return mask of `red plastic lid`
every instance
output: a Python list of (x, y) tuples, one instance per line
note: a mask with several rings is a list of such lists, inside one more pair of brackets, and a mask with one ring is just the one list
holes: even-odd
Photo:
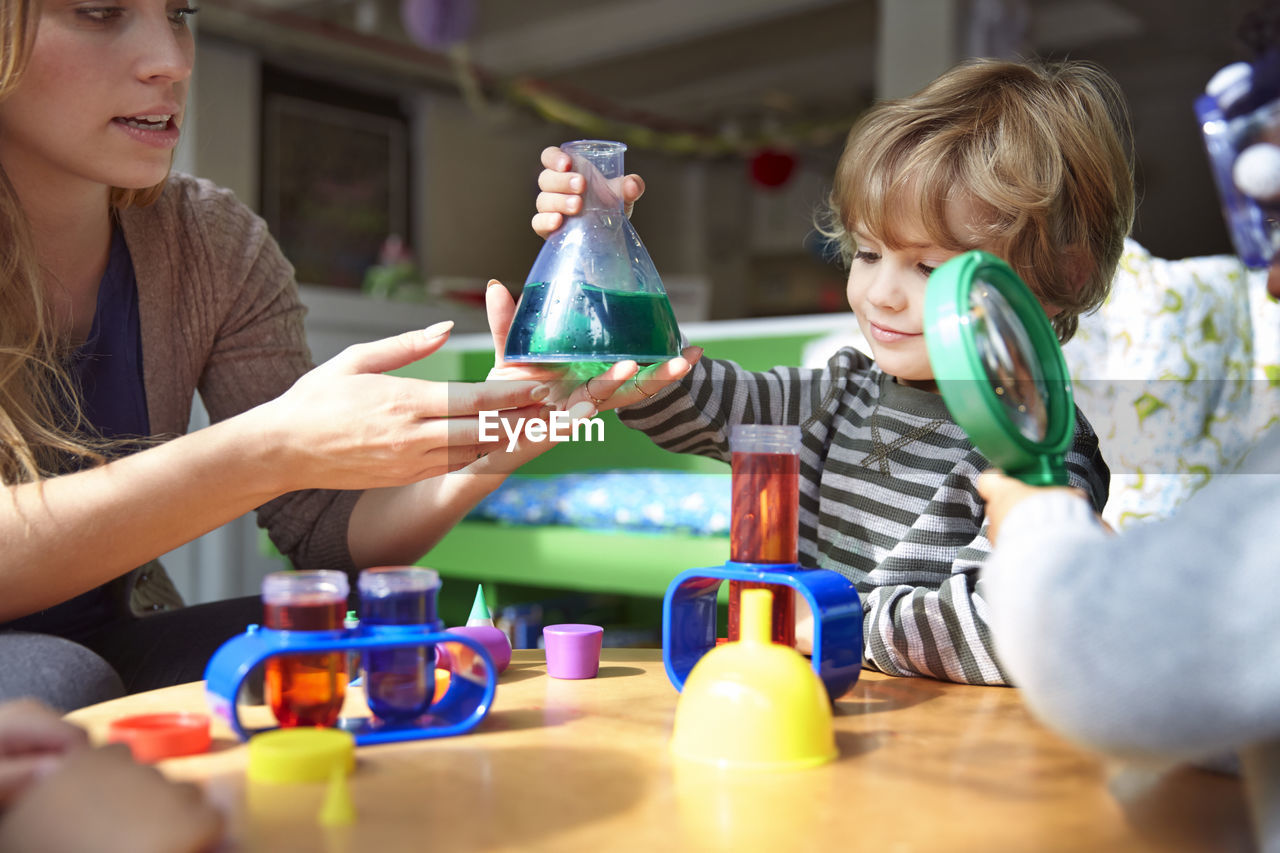
[(204, 714), (181, 712), (136, 715), (117, 719), (110, 724), (106, 738), (109, 743), (124, 743), (128, 745), (136, 761), (149, 763), (172, 757), (206, 752), (211, 745), (210, 718)]

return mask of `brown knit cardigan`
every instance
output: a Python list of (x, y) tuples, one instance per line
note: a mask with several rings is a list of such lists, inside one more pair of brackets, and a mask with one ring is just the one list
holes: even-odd
[[(286, 261), (263, 221), (229, 192), (200, 179), (174, 173), (158, 201), (148, 207), (123, 210), (119, 217), (136, 275), (140, 314), (145, 390), (152, 435), (173, 437), (185, 432), (197, 388), (213, 422), (220, 421), (280, 395), (313, 366), (303, 331), (304, 308), (299, 299), (292, 266)], [(258, 508), (258, 520), (281, 551), (299, 568), (354, 571), (347, 543), (347, 526), (358, 492), (310, 490), (286, 494)]]

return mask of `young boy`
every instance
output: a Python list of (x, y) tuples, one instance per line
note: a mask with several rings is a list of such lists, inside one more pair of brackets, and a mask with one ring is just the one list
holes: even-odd
[[(613, 404), (635, 403), (619, 413), (623, 422), (646, 433), (663, 448), (729, 460), (728, 433), (736, 422), (801, 425), (800, 556), (802, 564), (836, 570), (855, 581), (865, 609), (864, 660), (883, 672), (982, 684), (1010, 683), (993, 650), (979, 569), (991, 548), (975, 479), (989, 465), (952, 419), (933, 381), (923, 334), (924, 291), (931, 270), (961, 252), (978, 247), (1006, 259), (1036, 294), (1063, 342), (1075, 332), (1078, 316), (1103, 302), (1133, 218), (1134, 195), (1125, 108), (1115, 82), (1095, 67), (1074, 63), (1046, 67), (985, 60), (961, 64), (912, 97), (878, 104), (854, 125), (836, 172), (828, 233), (840, 242), (850, 266), (847, 296), (875, 359), (849, 348), (839, 350), (822, 370), (781, 367), (758, 374), (728, 362), (702, 358), (682, 381), (650, 395), (627, 394)], [(1072, 484), (1085, 492), (1096, 511), (1106, 503), (1109, 475), (1088, 422), (1078, 412), (1075, 438), (1066, 460)], [(573, 190), (544, 156), (543, 191)], [(540, 199), (539, 208), (545, 215), (554, 205)]]

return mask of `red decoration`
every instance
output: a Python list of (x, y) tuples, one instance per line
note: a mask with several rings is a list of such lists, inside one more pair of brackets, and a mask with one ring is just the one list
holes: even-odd
[(770, 148), (764, 148), (755, 153), (750, 161), (750, 170), (753, 181), (762, 187), (775, 188), (782, 186), (789, 180), (794, 171), (797, 162), (795, 156), (787, 151)]

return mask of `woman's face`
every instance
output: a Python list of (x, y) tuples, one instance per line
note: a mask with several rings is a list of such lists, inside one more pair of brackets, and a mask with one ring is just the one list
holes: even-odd
[(185, 20), (192, 11), (183, 0), (45, 0), (29, 62), (17, 88), (0, 105), (0, 162), (11, 176), (28, 183), (75, 179), (108, 186), (140, 189), (160, 183), (167, 174), (183, 117), (194, 56), (193, 38)]

